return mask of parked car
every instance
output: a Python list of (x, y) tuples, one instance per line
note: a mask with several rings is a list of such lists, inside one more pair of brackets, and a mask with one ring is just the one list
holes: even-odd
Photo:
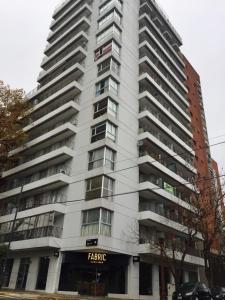
[(212, 288), (211, 291), (212, 296), (214, 300), (225, 300), (225, 287), (214, 287), (216, 288)]
[(173, 294), (173, 300), (211, 300), (213, 299), (211, 295), (211, 293), (208, 287), (203, 283), (198, 282), (196, 283), (189, 282), (181, 285)]

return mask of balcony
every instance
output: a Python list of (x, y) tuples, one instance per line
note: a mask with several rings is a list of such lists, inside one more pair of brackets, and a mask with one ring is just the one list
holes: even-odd
[(45, 100), (34, 99), (33, 102), (34, 107), (32, 109), (32, 113), (35, 113), (40, 110), (46, 106), (50, 107), (50, 106), (54, 107), (58, 105), (62, 105), (68, 102), (69, 101), (73, 101), (77, 107), (78, 112), (80, 110), (79, 103), (78, 105), (79, 100), (78, 95), (80, 94), (81, 90), (81, 86), (76, 82), (71, 82), (71, 83), (67, 85), (63, 88), (57, 92), (44, 99)]
[(34, 139), (28, 142), (22, 147), (20, 147), (12, 151), (11, 151), (9, 155), (12, 156), (16, 155), (19, 153), (23, 152), (24, 155), (31, 155), (42, 149), (47, 147), (51, 145), (64, 140), (76, 134), (78, 130), (76, 126), (68, 122), (64, 122), (66, 123), (60, 125), (54, 129), (48, 128), (46, 132)]
[[(67, 85), (74, 81), (78, 81), (80, 77), (84, 74), (85, 70), (79, 63), (76, 63), (76, 64), (65, 71), (49, 82), (43, 86), (39, 86), (36, 93), (33, 97), (35, 96), (38, 97), (39, 101), (41, 101), (52, 95), (57, 92), (61, 89), (65, 88)], [(79, 83), (78, 86), (79, 88)]]
[(82, 18), (84, 18), (84, 17), (88, 19), (92, 12), (92, 11), (91, 7), (87, 4), (83, 4), (79, 9), (77, 9), (71, 13), (71, 11), (67, 16), (67, 18), (60, 24), (62, 25), (58, 25), (57, 29), (56, 29), (49, 34), (47, 39), (49, 43), (51, 43), (55, 41), (59, 36), (63, 34), (71, 27), (75, 24)]
[(179, 85), (185, 92), (187, 95), (188, 91), (185, 85), (185, 81), (186, 77), (184, 78), (176, 68), (163, 53), (157, 46), (157, 44), (155, 44), (153, 40), (152, 40), (146, 36), (147, 40), (143, 40), (139, 45), (139, 58), (146, 56), (150, 58), (154, 57), (154, 60), (160, 64), (162, 69), (167, 70), (167, 71), (170, 75)]
[(139, 30), (139, 44), (141, 44), (145, 42), (147, 42), (152, 49), (154, 49), (157, 54), (162, 58), (164, 62), (170, 66), (171, 70), (179, 77), (181, 81), (186, 79), (186, 76), (183, 70), (184, 67), (180, 68), (175, 62), (172, 58), (157, 39), (154, 35), (148, 28), (146, 25)]
[(54, 53), (50, 56), (47, 56), (42, 60), (41, 67), (45, 69), (46, 70), (50, 68), (59, 61), (61, 60), (70, 53), (74, 50), (79, 47), (82, 47), (85, 51), (87, 48), (88, 37), (87, 34), (84, 32), (82, 31), (80, 32), (70, 40)]
[(167, 126), (163, 124), (160, 120), (148, 111), (146, 111), (139, 114), (139, 134), (146, 132), (149, 132), (165, 145), (175, 152), (184, 159), (191, 164), (193, 164), (193, 158), (195, 154), (191, 147), (191, 143), (192, 141), (190, 138), (190, 145), (188, 140), (186, 138), (185, 142), (181, 139), (182, 135), (181, 137), (176, 135), (171, 129), (173, 127), (169, 126), (167, 129)]
[(143, 140), (149, 142), (155, 146), (157, 146), (162, 152), (166, 153), (168, 157), (172, 157), (184, 167), (190, 171), (195, 174), (197, 173), (196, 169), (193, 166), (193, 161), (182, 152), (178, 151), (178, 149), (172, 145), (168, 143), (157, 133), (148, 131), (144, 132), (141, 132), (143, 130), (140, 130), (138, 141), (142, 144)]
[(44, 51), (44, 52), (47, 56), (51, 56), (54, 52), (58, 51), (61, 47), (67, 43), (75, 36), (81, 31), (87, 32), (90, 26), (91, 25), (89, 20), (85, 17), (84, 17), (81, 19), (75, 24), (71, 27), (64, 33), (58, 37), (55, 41), (47, 45)]
[(144, 211), (139, 213), (139, 217), (138, 218), (139, 224), (147, 226), (152, 226), (156, 225), (158, 229), (166, 227), (176, 231), (178, 231), (184, 234), (187, 234), (188, 232), (188, 228), (185, 226), (179, 223), (169, 219), (163, 216), (151, 211)]
[[(47, 226), (45, 227), (35, 228), (33, 229), (15, 232), (13, 233), (11, 246), (11, 250), (22, 250), (36, 248), (57, 248), (58, 250), (60, 243), (59, 245), (60, 240), (56, 240), (61, 238), (62, 233), (62, 229), (61, 227), (51, 226)], [(10, 234), (3, 234), (5, 235), (0, 235), (0, 243), (5, 243), (10, 242), (11, 238)]]
[(139, 105), (139, 114), (146, 113), (148, 112), (156, 118), (165, 126), (190, 147), (193, 148), (193, 134), (182, 125), (169, 111), (154, 98), (147, 92), (148, 93), (145, 93), (146, 97), (144, 97), (140, 98)]
[(194, 152), (192, 149), (192, 139), (183, 134), (179, 129), (174, 126), (169, 122), (167, 124), (167, 120), (153, 109), (151, 110), (145, 108), (145, 110), (139, 113), (139, 118), (140, 122), (143, 126), (140, 127), (145, 127), (144, 131), (147, 131), (153, 129), (154, 134), (155, 133), (162, 133), (162, 139), (165, 139), (166, 144), (170, 143), (173, 144), (173, 143), (178, 145), (176, 146), (181, 149), (177, 151), (181, 152), (179, 153), (186, 152), (190, 152), (194, 157)]
[(178, 53), (179, 49), (178, 47), (178, 51), (176, 51), (174, 49), (167, 40), (165, 36), (165, 35), (162, 34), (159, 29), (159, 26), (155, 25), (155, 23), (156, 17), (152, 18), (152, 19), (145, 13), (139, 17), (139, 28), (141, 29), (145, 27), (146, 28), (150, 31), (155, 40), (157, 40), (158, 44), (162, 47), (164, 52), (168, 53), (168, 54), (179, 69), (183, 72), (184, 64), (183, 60), (181, 58)]
[[(159, 93), (153, 92), (151, 94), (147, 91), (144, 92), (140, 94), (139, 95), (139, 111), (141, 112), (145, 110), (151, 110), (151, 108), (156, 108), (159, 113), (159, 114), (164, 116), (169, 123), (171, 123), (172, 127), (174, 124), (176, 128), (179, 128), (179, 131), (187, 137), (187, 139), (193, 140), (193, 135), (191, 131), (191, 128), (190, 123), (181, 118), (181, 116), (173, 107), (168, 105), (164, 100), (162, 96), (161, 98)], [(155, 94), (153, 98), (152, 94)]]
[(182, 46), (182, 41), (181, 37), (171, 23), (168, 16), (166, 14), (159, 5), (158, 5), (156, 0), (153, 1), (149, 0), (141, 0), (140, 7), (139, 15), (142, 15), (143, 13), (147, 13), (148, 17), (149, 16), (156, 26), (160, 34), (162, 34), (166, 39), (169, 44), (170, 45), (177, 51), (178, 51), (180, 46)]
[(85, 51), (82, 47), (78, 47), (53, 65), (52, 67), (47, 70), (44, 70), (39, 73), (38, 82), (42, 81), (46, 77), (57, 71), (62, 67), (63, 67), (64, 63), (69, 61), (69, 60), (73, 58), (75, 61), (75, 63), (80, 63), (83, 65), (82, 63), (85, 58), (86, 58), (87, 54), (86, 49)]
[[(66, 175), (62, 173), (58, 173), (51, 176), (40, 179), (24, 185), (23, 188), (23, 194), (26, 196), (38, 194), (38, 193), (48, 191), (62, 187), (67, 185), (71, 182), (70, 176)], [(13, 197), (20, 194), (21, 192), (21, 187), (17, 187), (4, 192), (0, 193), (0, 199), (3, 199)]]
[[(69, 3), (73, 1), (68, 1), (64, 1), (63, 3), (57, 7), (54, 13), (53, 18), (54, 18), (52, 22), (51, 23), (50, 28), (51, 30), (55, 30), (60, 26), (75, 12), (80, 10), (80, 8), (87, 4), (90, 6), (93, 1), (94, 0), (78, 0), (74, 3)], [(64, 3), (65, 2), (65, 6)]]
[[(37, 120), (24, 128), (25, 133), (26, 132), (30, 132), (30, 138), (34, 138), (38, 136), (42, 132), (49, 131), (50, 128), (55, 128), (56, 124), (62, 125), (61, 124), (63, 121), (64, 123), (66, 119), (67, 120), (69, 121), (71, 117), (74, 117), (77, 113), (78, 112), (76, 102), (75, 104), (72, 100), (62, 106), (47, 114)], [(73, 122), (76, 122), (75, 118)]]
[(139, 93), (148, 92), (154, 96), (154, 95), (158, 96), (159, 94), (159, 99), (168, 107), (172, 106), (174, 111), (175, 110), (183, 117), (181, 118), (185, 118), (185, 121), (189, 121), (187, 123), (191, 124), (191, 120), (187, 106), (183, 104), (183, 106), (181, 101), (175, 97), (172, 97), (175, 95), (168, 93), (171, 91), (167, 90), (165, 84), (164, 86), (162, 81), (158, 81), (156, 77), (153, 77), (146, 72), (142, 74), (139, 78)]
[[(123, 9), (122, 3), (123, 2), (119, 0), (115, 0), (110, 3), (112, 4), (108, 4), (107, 6), (104, 5), (105, 3), (100, 3), (103, 4), (103, 5), (100, 6), (100, 18), (101, 17), (108, 13), (108, 12), (114, 8), (115, 8), (121, 13)], [(105, 6), (105, 8), (103, 11), (102, 8), (101, 10), (102, 6)]]
[(191, 170), (185, 165), (184, 165), (180, 162), (180, 158), (177, 156), (171, 156), (166, 152), (157, 144), (148, 139), (143, 140), (139, 141), (139, 157), (140, 163), (145, 163), (151, 162), (158, 167), (161, 166), (160, 169), (165, 170), (162, 172), (167, 172), (168, 174), (179, 182), (180, 181), (184, 182), (184, 181), (192, 183), (197, 173), (196, 169), (192, 168), (192, 170)]
[(145, 76), (150, 76), (154, 81), (167, 95), (168, 96), (186, 113), (188, 113), (189, 104), (186, 98), (178, 92), (170, 82), (159, 70), (147, 57), (143, 57), (139, 62), (139, 73), (140, 77)]
[(191, 181), (192, 177), (187, 177), (187, 172), (182, 173), (178, 171), (177, 170), (177, 165), (174, 163), (168, 163), (169, 159), (168, 160), (164, 159), (160, 159), (160, 155), (150, 156), (150, 155), (146, 153), (146, 155), (139, 157), (138, 162), (140, 172), (147, 174), (149, 174), (153, 173), (159, 176), (164, 178), (167, 182), (174, 186), (184, 185), (183, 191), (184, 190), (188, 190), (194, 192), (195, 192), (195, 188), (192, 183)]
[[(139, 51), (140, 63), (144, 69), (148, 67), (152, 68), (156, 71), (160, 78), (162, 78), (165, 82), (172, 90), (176, 92), (178, 96), (184, 100), (184, 102), (187, 101), (186, 95), (188, 94), (188, 91), (186, 87), (184, 82), (179, 80), (177, 76), (172, 72), (171, 71), (167, 64), (165, 64), (155, 51), (144, 46), (145, 47), (139, 47)], [(144, 45), (143, 42), (142, 45)]]
[(7, 171), (3, 172), (2, 177), (3, 178), (14, 175), (18, 173), (19, 173), (19, 176), (27, 176), (35, 171), (36, 172), (46, 168), (46, 164), (49, 167), (62, 163), (69, 159), (73, 158), (74, 154), (73, 150), (65, 146), (53, 151), (52, 151), (39, 157), (29, 161), (14, 168)]

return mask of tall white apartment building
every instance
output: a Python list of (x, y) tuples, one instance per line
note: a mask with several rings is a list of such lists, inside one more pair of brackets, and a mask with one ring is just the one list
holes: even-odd
[[(185, 238), (185, 226), (179, 218), (179, 206), (189, 210), (187, 200), (194, 188), (191, 184), (186, 184), (197, 173), (193, 165), (194, 152), (192, 146), (192, 135), (188, 110), (187, 89), (185, 85), (184, 63), (180, 54), (181, 39), (155, 0), (66, 0), (54, 12), (38, 80), (38, 87), (29, 94), (29, 100), (34, 106), (30, 121), (24, 128), (30, 138), (25, 146), (12, 151), (10, 155), (19, 157), (15, 167), (3, 173), (4, 183), (0, 192), (1, 213), (0, 220), (0, 243), (11, 242), (4, 278), (4, 287), (88, 295), (103, 295), (113, 297), (139, 299), (159, 299), (161, 279), (160, 272), (160, 254), (152, 249), (151, 244), (162, 237), (170, 248), (170, 233), (182, 242)], [(197, 279), (199, 267), (204, 264), (195, 246), (186, 258), (186, 267), (183, 271), (184, 281)], [(165, 269), (165, 283), (173, 283), (172, 275)]]

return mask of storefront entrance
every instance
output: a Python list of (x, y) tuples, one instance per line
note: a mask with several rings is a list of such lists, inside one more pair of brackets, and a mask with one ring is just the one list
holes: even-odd
[(126, 285), (125, 282), (126, 275), (128, 262), (128, 256), (124, 255), (114, 255), (98, 253), (75, 253), (67, 252), (69, 253), (64, 253), (60, 277), (59, 287), (59, 291), (77, 291), (80, 295), (101, 296), (105, 296), (109, 293), (125, 294)]

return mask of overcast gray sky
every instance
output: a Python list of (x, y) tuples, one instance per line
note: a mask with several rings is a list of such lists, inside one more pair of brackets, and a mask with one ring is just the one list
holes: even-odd
[[(210, 142), (210, 144), (225, 141), (225, 94), (224, 90), (225, 86), (225, 0), (159, 0), (159, 4), (162, 6), (177, 30), (182, 37), (184, 45), (182, 50), (201, 76), (202, 87)], [(0, 12), (0, 30), (1, 34), (0, 53), (0, 78), (13, 87), (24, 88), (27, 92), (35, 87), (37, 76), (40, 70), (40, 65), (42, 58), (52, 14), (56, 5), (62, 1), (59, 0), (0, 0), (1, 7)], [(213, 147), (211, 150), (214, 157), (218, 162), (220, 167), (225, 169), (225, 144)], [(140, 1), (138, 0), (128, 0), (131, 1)]]

